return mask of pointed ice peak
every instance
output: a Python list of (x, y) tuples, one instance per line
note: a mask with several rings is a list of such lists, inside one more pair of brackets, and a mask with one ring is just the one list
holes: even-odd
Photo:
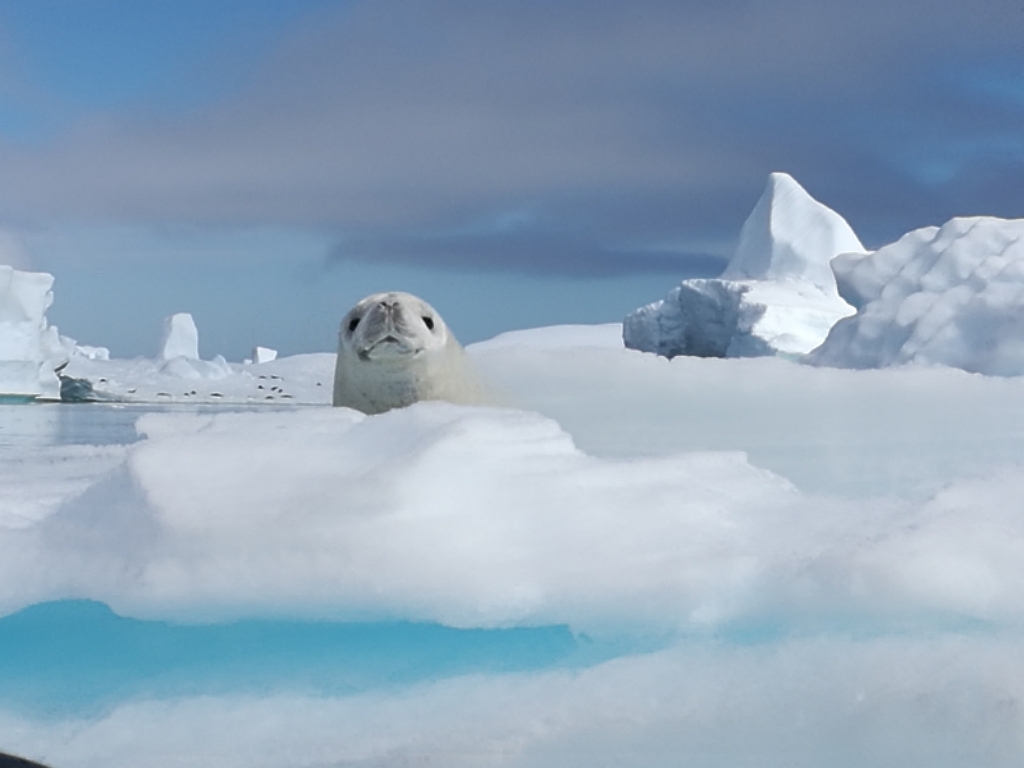
[(198, 332), (192, 316), (188, 313), (177, 313), (164, 319), (163, 336), (159, 355), (159, 359), (166, 361), (180, 357), (192, 360), (198, 360)]
[(837, 213), (814, 199), (788, 174), (777, 172), (769, 175), (765, 191), (742, 227), (738, 246), (735, 254), (721, 277), (730, 280), (800, 280), (811, 283), (828, 294), (836, 294), (836, 283), (828, 262), (840, 253), (866, 251), (847, 222)]

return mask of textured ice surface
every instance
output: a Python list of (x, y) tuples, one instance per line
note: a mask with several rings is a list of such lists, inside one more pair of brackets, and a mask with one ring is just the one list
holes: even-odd
[(1024, 375), (1024, 219), (1008, 220), (989, 217), (955, 218), (940, 228), (930, 227), (909, 233), (896, 242), (868, 255), (845, 254), (832, 261), (840, 292), (858, 310), (856, 315), (838, 322), (823, 344), (806, 359), (813, 364), (854, 368), (878, 368), (908, 363), (939, 364), (992, 375)]
[(839, 296), (828, 262), (836, 255), (847, 251), (864, 252), (862, 244), (842, 217), (809, 196), (793, 178), (780, 172), (770, 175), (765, 192), (744, 224), (736, 252), (720, 279), (686, 279), (662, 300), (634, 311), (624, 319), (623, 338), (627, 347), (666, 356), (737, 357), (777, 354), (801, 355), (817, 347), (837, 320), (854, 312)]

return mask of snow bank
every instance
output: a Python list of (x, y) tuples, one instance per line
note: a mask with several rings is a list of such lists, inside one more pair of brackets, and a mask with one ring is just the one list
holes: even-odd
[(617, 349), (623, 348), (621, 323), (594, 325), (561, 325), (512, 331), (500, 334), (490, 339), (469, 345), (467, 349), (471, 354), (482, 353), (513, 348), (552, 349), (594, 348)]
[(805, 491), (859, 497), (888, 494), (919, 499), (932, 495), (952, 479), (1020, 460), (1024, 453), (1024, 379), (981, 377), (954, 369), (908, 368), (862, 371), (812, 367), (779, 358), (713, 359), (678, 357), (671, 360), (623, 348), (567, 346), (561, 348), (522, 344), (495, 349), (474, 345), (468, 348), (475, 367), (506, 405), (539, 412), (557, 421), (586, 453), (611, 459), (661, 456), (686, 451), (743, 450), (754, 464), (784, 476)]
[(634, 311), (623, 320), (623, 339), (627, 347), (666, 356), (737, 357), (777, 354), (801, 355), (818, 346), (836, 321), (855, 311), (839, 295), (828, 262), (839, 253), (865, 250), (843, 218), (809, 196), (792, 177), (782, 173), (772, 173), (764, 193), (743, 226), (736, 252), (720, 279), (687, 279), (660, 301)]
[(909, 363), (940, 364), (980, 373), (1008, 376), (1024, 374), (1024, 219), (1006, 220), (988, 217), (955, 218), (940, 228), (930, 227), (909, 233), (896, 242), (868, 255), (846, 254), (832, 261), (841, 294), (858, 309), (857, 314), (838, 323), (821, 346), (806, 359), (816, 365), (856, 368), (876, 368)]

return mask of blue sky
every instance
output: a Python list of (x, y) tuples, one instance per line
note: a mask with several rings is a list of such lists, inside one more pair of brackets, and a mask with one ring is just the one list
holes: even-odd
[(1018, 0), (908, 0), (732, 2), (477, 0), (280, 0), (144, 2), (72, 0), (0, 1), (0, 248), (0, 259), (56, 274), (56, 301), (48, 316), (66, 334), (124, 356), (154, 353), (163, 315), (190, 310), (198, 322), (202, 353), (239, 359), (257, 342), (287, 353), (331, 349), (339, 316), (361, 295), (382, 288), (416, 291), (436, 305), (464, 342), (539, 323), (609, 321), (663, 294), (681, 278), (716, 274), (771, 171), (785, 170), (847, 219), (869, 247), (957, 215), (1024, 216), (1024, 8)]

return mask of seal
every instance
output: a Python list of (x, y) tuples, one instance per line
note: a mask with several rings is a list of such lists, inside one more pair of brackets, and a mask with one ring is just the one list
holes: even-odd
[(341, 320), (333, 395), (333, 406), (353, 408), (368, 414), (376, 414), (424, 400), (439, 400), (467, 404), (484, 403), (483, 389), (471, 368), (465, 352), (436, 310), (420, 298), (408, 293), (389, 292), (370, 295), (357, 303)]

